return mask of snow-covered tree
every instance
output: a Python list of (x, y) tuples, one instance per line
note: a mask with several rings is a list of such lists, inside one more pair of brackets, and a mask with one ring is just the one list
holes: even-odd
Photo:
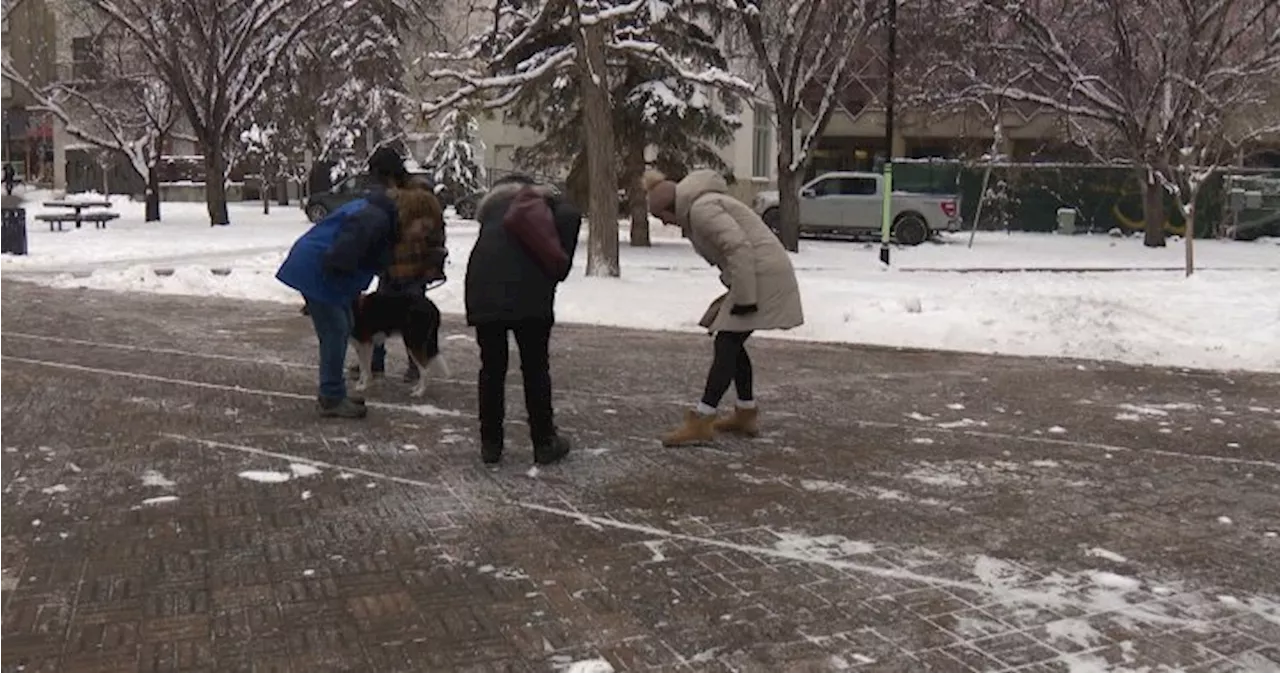
[[(717, 89), (681, 78), (681, 72), (647, 58), (637, 58), (630, 49), (607, 51), (616, 148), (622, 185), (627, 192), (632, 246), (649, 246), (648, 216), (642, 178), (646, 165), (646, 149), (658, 151), (654, 163), (668, 175), (681, 175), (693, 167), (725, 168), (717, 148), (729, 143), (739, 122), (729, 110), (737, 107), (733, 89)], [(526, 90), (511, 109), (512, 116), (524, 125), (540, 132), (544, 138), (534, 146), (517, 150), (517, 161), (527, 165), (571, 167), (568, 183), (572, 194), (584, 187), (587, 175), (586, 156), (581, 131), (583, 120), (578, 88), (562, 75), (549, 86)], [(652, 42), (661, 46), (686, 67), (727, 69), (727, 61), (715, 39), (697, 21), (695, 13), (665, 12), (656, 20), (646, 14), (613, 26), (622, 39), (642, 28)], [(719, 93), (723, 103), (717, 106), (711, 98)], [(637, 21), (648, 21), (648, 26), (637, 26)]]
[[(884, 3), (880, 0), (726, 0), (736, 14), (741, 34), (749, 47), (773, 108), (778, 150), (777, 169), (781, 241), (788, 250), (797, 252), (799, 243), (799, 187), (811, 160), (812, 151), (839, 105), (842, 94), (856, 76), (855, 55), (865, 55), (868, 36)], [(810, 126), (797, 146), (795, 132), (802, 115), (809, 117)]]
[(350, 7), (362, 5), (364, 0), (183, 0), (84, 0), (88, 6), (101, 14), (111, 27), (132, 38), (140, 53), (173, 93), (204, 155), (207, 208), (212, 226), (229, 224), (226, 199), (226, 179), (231, 166), (229, 155), (241, 147), (237, 137), (252, 106), (261, 98), (284, 56), (299, 37), (313, 29), (317, 15), (339, 5)]
[(161, 220), (158, 168), (165, 142), (174, 136), (182, 112), (173, 91), (137, 46), (132, 36), (112, 26), (95, 36), (96, 51), (100, 58), (92, 69), (63, 71), (51, 81), (41, 81), (36, 74), (23, 72), (5, 55), (2, 68), (4, 78), (26, 91), (33, 101), (29, 108), (51, 113), (63, 123), (70, 135), (101, 150), (100, 156), (115, 157), (118, 153), (128, 159), (129, 165), (145, 183), (145, 218), (148, 222)]
[(1015, 105), (1000, 94), (1003, 89), (1024, 85), (1031, 73), (1024, 67), (990, 50), (988, 46), (1010, 30), (1009, 26), (990, 20), (988, 15), (970, 11), (950, 12), (940, 16), (938, 4), (930, 0), (906, 0), (899, 9), (898, 20), (899, 40), (919, 47), (909, 51), (898, 71), (898, 81), (908, 115), (917, 123), (931, 123), (959, 118), (979, 118), (991, 129), (991, 142), (981, 156), (963, 156), (970, 167), (982, 167), (983, 173), (969, 239), (971, 247), (987, 201), (1004, 197), (1004, 186), (999, 184), (992, 190), (990, 183), (994, 164), (1007, 158), (1003, 153), (1006, 138), (1005, 119)]
[[(720, 69), (689, 67), (647, 33), (648, 27), (669, 12), (694, 11), (706, 3), (688, 0), (495, 0), (491, 20), (485, 30), (470, 37), (455, 53), (432, 55), (437, 59), (453, 62), (455, 67), (435, 69), (431, 75), (454, 83), (457, 89), (424, 105), (423, 111), (430, 116), (455, 107), (460, 101), (473, 100), (484, 109), (502, 108), (516, 101), (530, 86), (547, 86), (563, 76), (576, 83), (582, 110), (580, 130), (586, 150), (587, 171), (590, 178), (588, 202), (589, 228), (587, 274), (613, 277), (620, 274), (616, 212), (617, 177), (615, 132), (609, 65), (610, 55), (622, 51), (670, 69), (685, 80), (748, 91), (750, 86)], [(631, 25), (630, 30), (617, 30), (618, 25)]]
[(316, 123), (316, 159), (335, 162), (339, 173), (351, 173), (376, 147), (402, 142), (411, 105), (405, 90), (405, 74), (401, 34), (411, 21), (410, 10), (417, 7), (394, 0), (367, 0), (349, 9), (345, 3), (333, 7), (324, 15), (326, 29), (315, 33), (298, 46), (298, 68), (323, 74), (323, 83), (314, 101), (318, 108), (311, 111)]
[(994, 22), (1006, 28), (978, 46), (1002, 57), (1025, 73), (1014, 86), (1004, 81), (981, 80), (978, 87), (1009, 102), (1035, 104), (1060, 115), (1075, 141), (1089, 149), (1099, 160), (1132, 165), (1143, 185), (1147, 247), (1164, 246), (1164, 195), (1171, 192), (1192, 234), (1195, 202), (1203, 177), (1234, 157), (1237, 148), (1269, 130), (1280, 128), (1280, 114), (1273, 98), (1280, 71), (1280, 3), (1275, 0), (1224, 0), (1166, 3), (1149, 0), (1060, 0), (1033, 5), (1002, 0), (967, 0), (952, 5), (953, 10), (975, 14), (977, 23)]
[(478, 124), (474, 116), (464, 109), (452, 109), (441, 118), (436, 139), (425, 159), (426, 164), (430, 167), (437, 190), (446, 190), (457, 198), (480, 191), (486, 178), (483, 160), (484, 143), (480, 137)]

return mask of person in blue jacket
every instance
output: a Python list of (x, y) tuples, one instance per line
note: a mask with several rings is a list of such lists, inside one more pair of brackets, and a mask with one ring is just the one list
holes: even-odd
[(409, 177), (402, 158), (394, 149), (384, 147), (375, 151), (368, 161), (368, 172), (376, 184), (369, 192), (335, 211), (317, 223), (297, 240), (276, 274), (278, 280), (302, 294), (319, 342), (319, 412), (322, 417), (363, 418), (368, 414), (363, 399), (352, 399), (347, 396), (344, 368), (348, 342), (353, 326), (352, 305), (378, 273), (387, 267), (396, 238), (397, 214), (394, 202), (386, 193), (386, 189), (405, 185)]

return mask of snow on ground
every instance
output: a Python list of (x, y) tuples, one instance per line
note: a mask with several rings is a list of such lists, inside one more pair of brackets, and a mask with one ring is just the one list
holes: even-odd
[[(967, 235), (952, 236), (947, 243), (893, 250), (894, 269), (881, 268), (874, 245), (836, 241), (805, 241), (794, 258), (805, 304), (806, 325), (777, 337), (892, 346), (1038, 356), (1062, 356), (1170, 366), (1280, 371), (1280, 242), (1197, 241), (1196, 256), (1201, 272), (1186, 280), (1178, 270), (1184, 254), (1178, 242), (1159, 250), (1144, 249), (1137, 238), (980, 233), (972, 249), (966, 246)], [(274, 271), (293, 241), (310, 226), (297, 207), (274, 207), (268, 217), (255, 202), (231, 205), (232, 226), (209, 228), (204, 204), (164, 203), (162, 224), (143, 224), (141, 204), (112, 198), (122, 218), (105, 230), (83, 229), (53, 234), (34, 220), (29, 224), (30, 256), (2, 258), (4, 275), (59, 286), (299, 302), (297, 295), (274, 280)], [(585, 255), (579, 255), (577, 273), (561, 288), (556, 315), (565, 322), (692, 331), (708, 302), (722, 291), (717, 276), (670, 227), (655, 226), (652, 248), (628, 248), (623, 226), (622, 279), (584, 278)], [(450, 282), (430, 294), (445, 312), (461, 313), (466, 261), (478, 229), (474, 222), (449, 222)], [(1063, 269), (1145, 269), (1103, 273), (990, 272), (1020, 268)], [(172, 269), (172, 275), (158, 276), (153, 269)], [(214, 275), (214, 269), (231, 269), (230, 275)], [(29, 215), (45, 210), (33, 203)]]

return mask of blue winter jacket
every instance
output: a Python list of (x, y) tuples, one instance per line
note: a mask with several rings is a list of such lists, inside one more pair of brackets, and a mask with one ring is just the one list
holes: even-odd
[(379, 189), (345, 205), (322, 219), (296, 241), (276, 274), (278, 280), (301, 293), (308, 300), (326, 304), (349, 305), (389, 263), (396, 227), (395, 203)]

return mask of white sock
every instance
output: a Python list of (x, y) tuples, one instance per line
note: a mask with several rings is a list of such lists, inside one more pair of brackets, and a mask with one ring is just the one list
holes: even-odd
[(717, 414), (717, 408), (706, 405), (705, 403), (699, 402), (695, 409), (696, 413), (703, 416), (710, 416)]
[(756, 408), (756, 403), (753, 399), (751, 400), (737, 400), (735, 407), (741, 409), (752, 409)]

